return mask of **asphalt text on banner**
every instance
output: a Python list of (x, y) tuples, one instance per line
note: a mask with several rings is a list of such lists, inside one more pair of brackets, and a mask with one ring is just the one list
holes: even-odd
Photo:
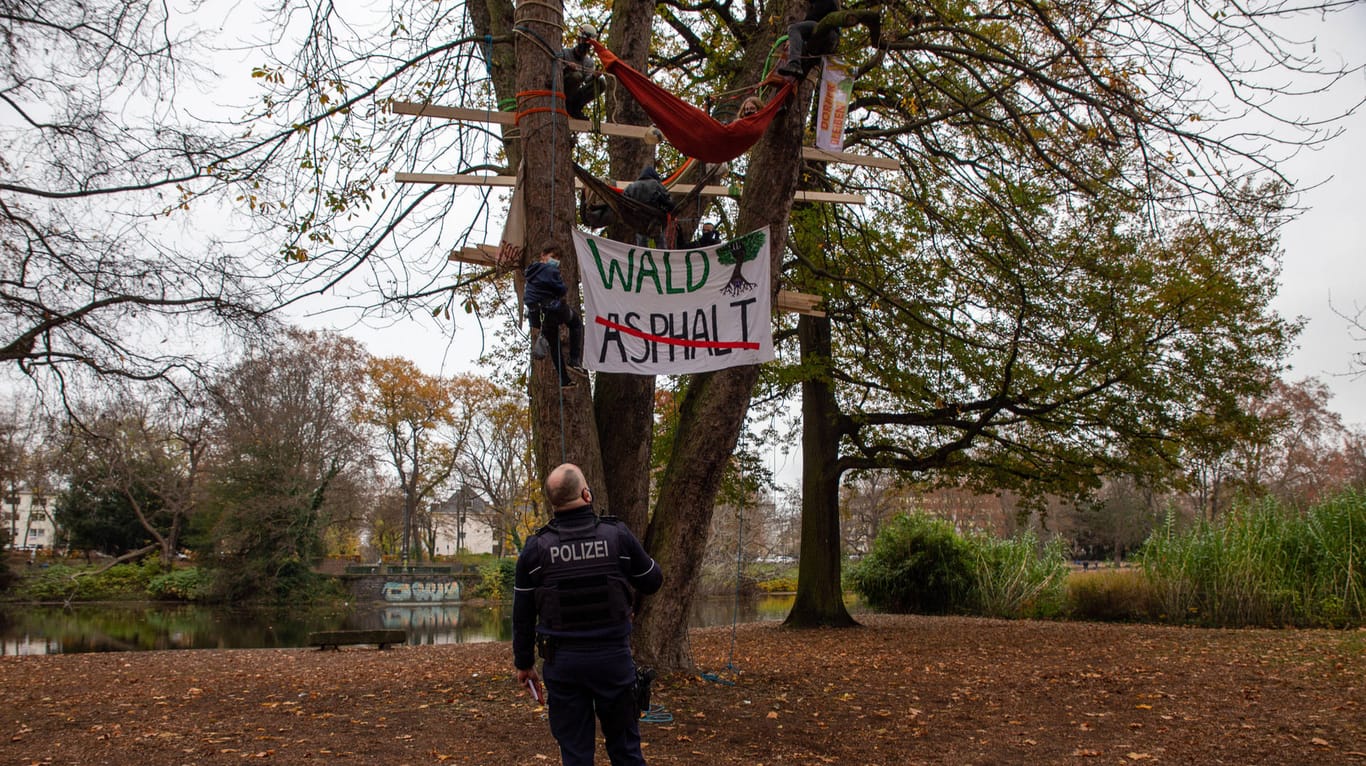
[(575, 229), (574, 240), (583, 288), (585, 311), (585, 367), (599, 371), (655, 375), (694, 373), (774, 360), (770, 289), (770, 237), (766, 228), (718, 245), (691, 249), (663, 250), (621, 243)]

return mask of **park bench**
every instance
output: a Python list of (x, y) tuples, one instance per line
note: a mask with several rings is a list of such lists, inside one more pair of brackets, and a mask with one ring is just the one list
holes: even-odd
[(382, 629), (378, 630), (339, 630), (311, 632), (308, 636), (308, 646), (318, 646), (320, 650), (332, 649), (339, 650), (342, 645), (376, 644), (380, 650), (384, 650), (391, 644), (401, 644), (406, 642), (406, 631), (394, 629)]

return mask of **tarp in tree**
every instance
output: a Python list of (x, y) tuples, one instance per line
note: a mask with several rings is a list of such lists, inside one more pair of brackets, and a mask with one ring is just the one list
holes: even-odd
[[(624, 223), (637, 233), (659, 235), (664, 233), (670, 217), (667, 212), (624, 195), (620, 189), (596, 177), (585, 168), (574, 162), (574, 172), (592, 194), (610, 207)], [(680, 198), (675, 194), (676, 209), (695, 203), (705, 185), (714, 179), (722, 167), (716, 166), (705, 169), (690, 190)]]
[(622, 61), (595, 38), (591, 42), (605, 70), (633, 95), (668, 141), (684, 155), (711, 163), (727, 162), (741, 155), (757, 142), (793, 91), (793, 83), (786, 79), (776, 94), (756, 113), (726, 124), (718, 122), (705, 112), (677, 97)]

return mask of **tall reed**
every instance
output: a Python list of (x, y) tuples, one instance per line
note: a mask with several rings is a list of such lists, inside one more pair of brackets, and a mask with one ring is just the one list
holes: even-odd
[(1036, 534), (1031, 530), (1009, 539), (1001, 539), (985, 534), (971, 535), (968, 540), (975, 566), (972, 595), (976, 613), (1002, 618), (1035, 617), (1052, 617), (1062, 612), (1065, 604), (1065, 588), (1068, 572), (1063, 541), (1057, 538), (1042, 546)]
[(1213, 523), (1201, 523), (1179, 531), (1171, 514), (1140, 551), (1140, 561), (1165, 619), (1221, 626), (1328, 626), (1361, 624), (1363, 616), (1362, 562), (1366, 547), (1366, 496), (1350, 491), (1299, 514), (1270, 501), (1239, 506)]

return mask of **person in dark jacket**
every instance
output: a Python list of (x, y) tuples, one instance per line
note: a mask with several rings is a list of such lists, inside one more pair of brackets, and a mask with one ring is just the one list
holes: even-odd
[[(654, 208), (665, 214), (672, 212), (674, 208), (672, 199), (660, 176), (652, 166), (646, 166), (641, 172), (638, 179), (628, 184), (622, 193), (626, 197)], [(637, 232), (636, 245), (644, 246), (649, 243), (650, 234), (660, 234), (664, 227), (658, 227), (655, 232)]]
[[(550, 357), (558, 375), (561, 388), (575, 385), (570, 372), (587, 377), (582, 365), (584, 335), (583, 318), (566, 303), (567, 288), (562, 278), (559, 264), (562, 254), (558, 246), (550, 245), (543, 249), (538, 261), (528, 264), (524, 273), (525, 281), (523, 301), (527, 308), (530, 326), (539, 330), (548, 343)], [(560, 329), (563, 325), (569, 328), (569, 358), (567, 367), (563, 358)]]
[(592, 50), (589, 40), (596, 36), (597, 32), (593, 27), (586, 25), (580, 28), (575, 46), (561, 51), (558, 55), (561, 61), (567, 113), (575, 119), (588, 119), (583, 108), (600, 94), (603, 88), (602, 77), (589, 57)]
[[(635, 594), (653, 594), (662, 586), (662, 571), (633, 534), (615, 518), (594, 514), (593, 497), (580, 468), (568, 463), (556, 467), (545, 481), (545, 495), (554, 512), (553, 520), (528, 539), (516, 563), (513, 608), (513, 656), (518, 684), (530, 684), (538, 693), (544, 680), (550, 729), (559, 745), (564, 766), (594, 766), (596, 714), (612, 766), (645, 766), (640, 744), (638, 707), (635, 698), (636, 668), (631, 654), (630, 637)], [(535, 670), (535, 654), (538, 649), (543, 661), (542, 672)]]
[(819, 60), (820, 56), (834, 51), (838, 43), (840, 35), (838, 28), (816, 40), (810, 39), (820, 21), (830, 14), (841, 9), (839, 0), (812, 0), (808, 6), (808, 13), (802, 21), (795, 22), (789, 27), (788, 38), (788, 53), (787, 62), (777, 70), (779, 75), (803, 80)]
[(691, 243), (693, 247), (709, 247), (715, 245), (720, 244), (721, 240), (720, 234), (716, 229), (714, 223), (709, 221), (702, 224), (699, 236)]

